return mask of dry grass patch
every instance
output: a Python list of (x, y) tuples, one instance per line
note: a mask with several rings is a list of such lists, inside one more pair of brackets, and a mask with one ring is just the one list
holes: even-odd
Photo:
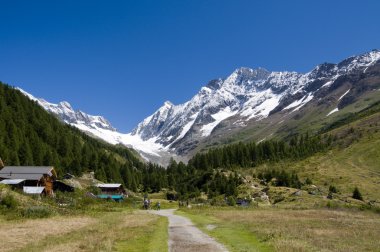
[(46, 238), (50, 236), (56, 236), (63, 235), (72, 231), (82, 228), (82, 227), (96, 223), (96, 219), (89, 217), (73, 217), (69, 218), (65, 217), (53, 217), (55, 218), (21, 221), (17, 221), (5, 222), (1, 223), (0, 228), (0, 244), (6, 244), (6, 246), (0, 246), (0, 251), (4, 252), (7, 251), (11, 251), (22, 248), (26, 246), (31, 243), (37, 242)]
[(258, 239), (264, 242), (268, 242), (274, 247), (276, 251), (376, 251), (380, 246), (380, 220), (379, 215), (371, 212), (335, 211), (322, 209), (318, 210), (294, 210), (274, 209), (252, 210), (193, 210), (189, 213), (204, 214), (215, 217), (225, 223), (238, 224), (245, 228), (258, 237)]
[[(91, 217), (77, 217), (55, 218), (40, 220), (36, 220), (18, 223), (13, 229), (15, 231), (6, 238), (1, 237), (4, 241), (0, 240), (0, 244), (9, 244), (8, 240), (20, 229), (26, 231), (18, 233), (17, 237), (17, 241), (14, 237), (14, 242), (9, 245), (5, 251), (25, 251), (29, 252), (34, 251), (114, 251), (119, 249), (119, 243), (123, 243), (123, 251), (145, 251), (143, 250), (133, 250), (137, 247), (149, 247), (150, 240), (155, 240), (156, 244), (154, 245), (164, 247), (161, 251), (167, 250), (167, 240), (156, 240), (154, 238), (160, 231), (167, 232), (167, 222), (164, 223), (161, 217), (150, 215), (141, 211), (121, 211), (119, 212), (98, 213)], [(131, 242), (136, 240), (142, 242), (131, 247)], [(10, 222), (8, 228), (11, 228), (12, 224)], [(16, 245), (19, 240), (23, 242)], [(156, 224), (161, 222), (161, 226)]]

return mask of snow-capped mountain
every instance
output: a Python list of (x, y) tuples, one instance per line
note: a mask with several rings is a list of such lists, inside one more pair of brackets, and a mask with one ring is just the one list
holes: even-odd
[(101, 116), (95, 116), (89, 115), (81, 111), (80, 110), (76, 111), (72, 108), (70, 103), (66, 101), (61, 102), (57, 104), (50, 103), (45, 100), (41, 98), (36, 98), (22, 89), (18, 88), (22, 93), (31, 99), (35, 101), (46, 110), (51, 113), (56, 115), (63, 121), (68, 124), (77, 124), (86, 125), (86, 127), (94, 129), (103, 129), (113, 131), (117, 130), (112, 126), (108, 120)]
[(262, 68), (253, 69), (247, 68), (238, 68), (228, 78), (212, 80), (205, 86), (189, 101), (179, 105), (174, 105), (168, 101), (152, 115), (145, 119), (132, 131), (131, 135), (140, 137), (142, 141), (149, 141), (153, 139), (168, 150), (181, 155), (185, 155), (196, 146), (199, 142), (213, 134), (214, 130), (220, 127), (223, 121), (242, 127), (253, 121), (260, 121), (274, 113), (282, 111), (294, 112), (299, 110), (313, 99), (321, 89), (328, 89), (339, 77), (359, 71), (365, 73), (369, 67), (379, 61), (380, 53), (377, 49), (365, 54), (348, 58), (338, 64), (332, 64), (326, 63), (319, 65), (311, 71), (305, 74), (294, 72), (271, 72)]
[(380, 50), (374, 50), (361, 55), (350, 57), (337, 64), (326, 63), (319, 65), (308, 73), (286, 72), (272, 72), (262, 68), (251, 69), (242, 67), (236, 70), (226, 78), (213, 80), (206, 85), (190, 100), (182, 104), (175, 105), (167, 101), (153, 114), (145, 119), (130, 133), (126, 134), (118, 132), (104, 117), (89, 115), (81, 111), (74, 110), (68, 102), (53, 104), (42, 99), (38, 99), (22, 90), (21, 91), (31, 99), (36, 101), (46, 110), (54, 114), (64, 122), (76, 127), (90, 135), (94, 136), (112, 144), (121, 144), (132, 147), (148, 160), (166, 165), (171, 157), (182, 158), (186, 159), (191, 152), (203, 143), (211, 142), (233, 132), (241, 132), (245, 129), (251, 128), (263, 138), (272, 136), (280, 126), (285, 130), (291, 129), (287, 122), (298, 120), (304, 115), (307, 107), (312, 107), (307, 111), (316, 110), (321, 110), (317, 113), (324, 113), (323, 117), (335, 116), (345, 106), (354, 102), (356, 98), (369, 90), (380, 90), (380, 83), (376, 84), (358, 86), (354, 84), (366, 77), (380, 76), (379, 72), (373, 73), (372, 68), (380, 69)]
[(108, 120), (101, 116), (95, 116), (87, 114), (79, 110), (74, 110), (68, 102), (64, 101), (57, 104), (51, 103), (41, 98), (36, 98), (22, 89), (18, 88), (21, 92), (32, 100), (36, 101), (37, 103), (47, 111), (55, 115), (64, 122), (81, 130), (86, 133), (94, 137), (99, 138), (111, 144), (121, 144), (136, 149), (147, 160), (153, 160), (161, 164), (161, 156), (165, 156), (165, 151), (162, 146), (156, 143), (154, 138), (143, 142), (139, 137), (133, 136), (130, 134), (120, 133), (112, 126)]

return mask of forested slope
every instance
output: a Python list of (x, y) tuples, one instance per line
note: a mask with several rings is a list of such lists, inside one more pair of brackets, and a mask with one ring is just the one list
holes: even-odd
[(149, 173), (153, 176), (159, 178), (164, 171), (156, 165), (143, 163), (132, 151), (125, 147), (110, 145), (92, 138), (74, 128), (62, 123), (56, 118), (34, 102), (30, 100), (20, 92), (12, 87), (4, 84), (0, 82), (0, 156), (6, 165), (50, 165), (55, 166), (59, 174), (68, 172), (78, 175), (90, 170), (95, 172), (95, 176), (100, 180), (105, 181), (121, 182), (133, 190), (136, 190), (140, 183), (152, 181), (144, 177)]

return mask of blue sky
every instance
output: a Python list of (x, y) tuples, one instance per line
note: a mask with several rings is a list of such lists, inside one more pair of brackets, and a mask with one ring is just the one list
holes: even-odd
[(69, 101), (75, 109), (80, 109), (88, 113), (103, 115), (122, 132), (127, 132), (143, 119), (152, 113), (167, 100), (177, 104), (187, 101), (205, 84), (212, 79), (229, 75), (235, 69), (242, 66), (254, 68), (260, 66), (271, 70), (308, 71), (316, 65), (325, 62), (337, 62), (349, 56), (362, 53), (380, 47), (380, 1), (334, 1), (330, 0), (310, 1), (297, 0), (289, 1), (220, 0), (126, 1), (37, 1), (0, 1), (1, 18), (0, 27), (0, 81), (20, 87), (38, 97), (42, 97), (51, 102)]

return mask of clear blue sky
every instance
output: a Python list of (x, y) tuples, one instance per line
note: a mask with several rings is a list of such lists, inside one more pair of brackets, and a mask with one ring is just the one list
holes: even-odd
[(36, 96), (52, 102), (69, 101), (75, 109), (80, 109), (88, 113), (102, 115), (109, 119), (113, 125), (123, 132), (131, 130), (136, 124), (156, 110), (167, 99), (176, 104), (184, 102), (190, 98), (210, 79), (227, 76), (235, 69), (241, 66), (254, 67), (262, 66), (270, 70), (285, 70), (305, 72), (322, 62), (337, 62), (349, 56), (380, 47), (380, 1), (339, 1), (327, 0), (311, 1), (297, 0), (287, 1), (221, 0), (125, 1), (79, 1), (34, 1), (0, 0), (0, 80), (22, 88)]

